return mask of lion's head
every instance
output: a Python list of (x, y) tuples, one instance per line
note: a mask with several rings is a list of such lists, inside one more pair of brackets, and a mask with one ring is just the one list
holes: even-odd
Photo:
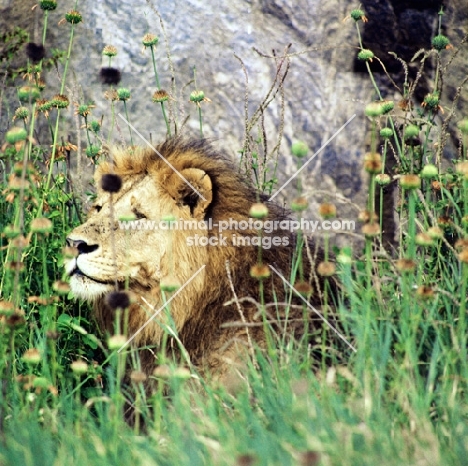
[[(76, 296), (93, 302), (98, 321), (105, 330), (112, 332), (114, 314), (106, 307), (105, 295), (113, 290), (129, 288), (135, 298), (128, 314), (128, 336), (139, 333), (133, 342), (138, 346), (148, 345), (157, 346), (163, 333), (162, 326), (171, 320), (180, 339), (194, 361), (216, 365), (211, 355), (220, 350), (229, 338), (244, 339), (246, 329), (222, 326), (228, 322), (240, 320), (238, 305), (223, 305), (233, 298), (233, 289), (240, 297), (248, 296), (258, 299), (258, 279), (249, 275), (250, 268), (258, 262), (258, 247), (254, 245), (239, 247), (232, 243), (237, 231), (217, 231), (219, 221), (249, 221), (249, 209), (259, 199), (230, 162), (205, 142), (172, 139), (157, 147), (157, 153), (151, 149), (141, 148), (114, 152), (112, 162), (101, 163), (96, 172), (97, 198), (85, 223), (71, 232), (67, 242), (78, 250), (78, 255), (67, 264), (72, 291)], [(290, 269), (291, 256), (294, 250), (293, 237), (286, 232), (289, 240), (278, 247), (263, 250), (263, 261), (277, 266), (287, 274)], [(176, 280), (181, 288), (170, 303), (170, 318), (163, 311), (147, 325), (147, 321), (164, 303), (160, 285)], [(264, 288), (266, 299), (283, 299), (284, 286), (279, 279), (270, 279)], [(122, 185), (118, 192), (112, 193), (101, 189), (101, 179), (108, 174), (119, 175)], [(162, 229), (171, 220), (190, 221), (190, 229)], [(275, 204), (268, 204), (270, 218), (284, 218), (283, 209)], [(256, 308), (251, 306), (242, 317), (251, 321), (259, 318)], [(242, 235), (258, 236), (254, 227), (242, 230)], [(261, 340), (260, 330), (251, 330)], [(206, 229), (206, 221), (211, 221), (212, 229)], [(272, 284), (280, 285), (273, 291)]]

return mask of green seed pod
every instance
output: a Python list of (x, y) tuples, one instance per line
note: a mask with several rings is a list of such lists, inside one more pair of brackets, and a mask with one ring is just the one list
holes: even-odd
[(373, 57), (374, 59), (374, 54), (371, 50), (367, 49), (362, 49), (358, 54), (358, 59), (364, 61), (372, 61)]
[(205, 99), (205, 95), (203, 91), (193, 91), (190, 95), (190, 101), (195, 102), (200, 102), (204, 100)]
[(409, 139), (418, 137), (420, 130), (418, 126), (416, 125), (411, 124), (407, 126), (404, 131), (404, 137), (405, 139)]
[(438, 171), (437, 167), (433, 164), (426, 164), (423, 168), (420, 174), (420, 175), (423, 179), (427, 179), (437, 177), (438, 175)]
[(118, 97), (120, 101), (125, 101), (129, 100), (131, 95), (129, 89), (125, 88), (119, 88), (117, 91)]
[(380, 131), (380, 136), (385, 139), (388, 139), (392, 137), (394, 133), (393, 134), (393, 130), (391, 128), (385, 127), (387, 128), (382, 128)]
[(432, 44), (435, 49), (439, 51), (446, 49), (450, 44), (450, 43), (449, 39), (445, 36), (441, 34), (439, 34), (432, 39)]
[(143, 37), (142, 42), (145, 47), (151, 47), (157, 45), (158, 41), (159, 43), (159, 39), (156, 35), (148, 33)]
[(14, 127), (6, 133), (5, 138), (7, 142), (7, 143), (12, 144), (12, 145), (17, 143), (18, 142), (26, 140), (28, 135), (26, 129), (25, 129), (21, 127)]
[(40, 98), (40, 90), (35, 86), (22, 86), (18, 91), (18, 97), (20, 101), (25, 103), (30, 101), (34, 102)]
[(309, 149), (306, 143), (302, 141), (298, 141), (293, 143), (291, 148), (292, 152), (293, 155), (299, 158), (301, 158), (306, 157)]

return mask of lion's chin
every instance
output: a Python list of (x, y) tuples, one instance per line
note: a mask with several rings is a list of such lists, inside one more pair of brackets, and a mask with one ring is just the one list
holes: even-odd
[(88, 277), (84, 275), (80, 274), (73, 274), (70, 279), (70, 286), (73, 293), (75, 297), (89, 301), (94, 301), (113, 290), (113, 285), (99, 282), (95, 281)]

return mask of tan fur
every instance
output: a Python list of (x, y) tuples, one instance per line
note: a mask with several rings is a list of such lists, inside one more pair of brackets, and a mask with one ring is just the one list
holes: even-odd
[[(117, 219), (128, 214), (144, 215), (152, 221), (167, 218), (204, 220), (211, 217), (214, 224), (224, 219), (248, 220), (250, 207), (257, 201), (255, 191), (241, 178), (236, 167), (204, 141), (171, 139), (156, 148), (204, 197), (203, 201), (152, 149), (142, 148), (114, 152), (113, 163), (103, 163), (98, 167), (95, 178), (98, 188), (103, 174), (114, 173), (121, 176), (124, 185), (119, 192), (112, 195), (113, 236), (111, 232), (111, 196), (99, 188), (96, 202), (85, 223), (74, 230), (69, 237), (70, 242), (84, 241), (85, 251), (67, 265), (71, 278), (71, 287), (76, 296), (92, 301), (99, 326), (110, 334), (114, 333), (114, 316), (105, 303), (105, 295), (115, 289), (115, 279), (122, 290), (127, 280), (135, 300), (128, 312), (128, 337), (134, 335), (163, 304), (160, 286), (161, 281), (176, 279), (183, 286), (203, 264), (207, 266), (170, 302), (170, 316), (164, 311), (131, 341), (134, 348), (153, 348), (140, 352), (144, 372), (151, 374), (158, 362), (154, 355), (160, 347), (166, 327), (172, 319), (178, 338), (187, 351), (192, 364), (199, 368), (223, 376), (240, 348), (246, 348), (249, 336), (256, 345), (265, 346), (262, 319), (255, 306), (242, 304), (243, 318), (235, 304), (224, 305), (233, 298), (226, 270), (228, 260), (233, 284), (238, 298), (249, 297), (259, 301), (259, 281), (249, 275), (250, 267), (257, 262), (258, 247), (242, 247), (228, 246), (187, 246), (187, 237), (195, 235), (214, 237), (220, 235), (217, 229), (188, 231), (134, 230), (126, 231), (118, 227)], [(282, 230), (271, 235), (288, 236), (290, 246), (263, 249), (263, 261), (274, 266), (289, 278), (295, 236)], [(285, 288), (280, 279), (274, 274), (263, 282), (265, 303), (282, 302), (286, 299)], [(269, 219), (282, 219), (287, 215), (279, 205), (268, 203)], [(248, 328), (223, 326), (228, 323), (241, 322), (242, 318), (257, 325)], [(284, 313), (285, 306), (269, 307), (271, 320)], [(257, 236), (257, 231), (224, 231), (224, 235), (239, 234)], [(303, 310), (290, 310), (289, 319), (303, 318)], [(177, 342), (170, 338), (168, 345), (180, 357)], [(317, 304), (319, 300), (316, 292), (311, 299)], [(82, 274), (73, 273), (77, 266)]]

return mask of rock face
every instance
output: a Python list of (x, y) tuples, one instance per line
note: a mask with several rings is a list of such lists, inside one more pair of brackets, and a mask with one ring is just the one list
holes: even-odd
[[(153, 103), (151, 97), (156, 87), (149, 50), (143, 51), (141, 39), (148, 32), (158, 35), (160, 40), (155, 53), (161, 86), (171, 94), (168, 112), (178, 123), (178, 129), (197, 135), (199, 130), (198, 107), (189, 101), (190, 92), (195, 90), (192, 67), (196, 66), (196, 84), (212, 102), (201, 102), (204, 134), (233, 154), (245, 147), (262, 157), (278, 156), (277, 178), (284, 179), (294, 171), (296, 166), (290, 151), (293, 140), (304, 140), (310, 146), (310, 156), (355, 114), (354, 119), (317, 155), (304, 172), (304, 190), (307, 195), (325, 189), (333, 198), (335, 190), (363, 207), (367, 186), (366, 176), (361, 169), (369, 127), (363, 111), (366, 103), (378, 98), (366, 70), (356, 59), (358, 39), (354, 20), (342, 21), (357, 4), (348, 0), (267, 0), (211, 3), (198, 0), (178, 0), (157, 3), (143, 0), (127, 2), (81, 0), (77, 8), (83, 15), (83, 23), (77, 26), (70, 71), (74, 78), (69, 94), (78, 102), (92, 100), (97, 104), (93, 114), (108, 124), (111, 120), (110, 105), (102, 96), (108, 87), (101, 84), (98, 75), (100, 67), (107, 64), (107, 58), (102, 56), (102, 48), (109, 43), (117, 47), (118, 53), (111, 63), (122, 71), (121, 86), (130, 89), (132, 96), (127, 105), (130, 121), (144, 137), (158, 142), (166, 136), (166, 127), (158, 104)], [(386, 52), (393, 51), (407, 61), (422, 47), (430, 49), (431, 39), (437, 32), (440, 0), (363, 0), (361, 5), (370, 21), (359, 24), (365, 47), (372, 49), (401, 88), (403, 73), (399, 62)], [(41, 41), (42, 11), (30, 9), (34, 2), (22, 0), (3, 0), (0, 4), (1, 25), (15, 23), (28, 29), (32, 40)], [(467, 32), (467, 10), (463, 0), (446, 1), (443, 31), (456, 47)], [(448, 106), (467, 71), (468, 55), (466, 42), (444, 78), (448, 89), (441, 103)], [(47, 47), (66, 47), (70, 25), (56, 25), (70, 6), (60, 1), (57, 10), (51, 13)], [(247, 108), (249, 120), (268, 93), (280, 65), (279, 78), (288, 70), (283, 86), (275, 86), (276, 97), (252, 125), (250, 142), (246, 145), (245, 122)], [(383, 96), (397, 100), (402, 99), (375, 59), (372, 66)], [(130, 142), (128, 129), (122, 120), (116, 118), (117, 129), (110, 139)], [(414, 96), (419, 101), (435, 84), (429, 79), (421, 82)], [(467, 94), (464, 90), (459, 101), (460, 115), (468, 110)], [(58, 89), (57, 75), (49, 72), (48, 85)], [(273, 163), (265, 176), (265, 181), (275, 177)], [(283, 193), (295, 196), (295, 188), (290, 184)], [(123, 103), (115, 102), (116, 113), (123, 113)], [(76, 139), (75, 124), (70, 124), (71, 140)], [(347, 210), (347, 218), (355, 218), (355, 210)], [(248, 103), (246, 103), (246, 73), (248, 77)], [(254, 142), (266, 137), (267, 144)], [(282, 58), (288, 44), (288, 58)], [(139, 136), (133, 134), (136, 143), (140, 143)], [(415, 69), (410, 67), (410, 75), (415, 76)], [(277, 147), (280, 133), (284, 137)]]

